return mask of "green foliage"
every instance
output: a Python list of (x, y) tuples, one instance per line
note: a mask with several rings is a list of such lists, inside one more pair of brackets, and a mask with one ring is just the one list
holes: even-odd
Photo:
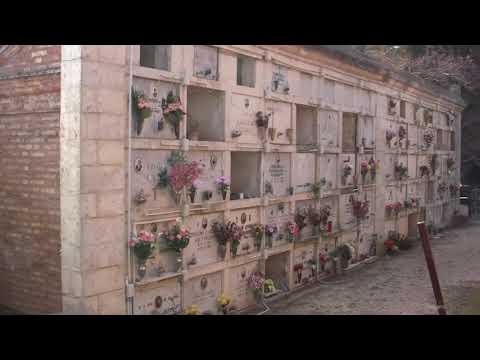
[(173, 150), (169, 158), (167, 160), (167, 164), (172, 167), (177, 164), (183, 164), (187, 163), (187, 160), (183, 151)]
[(168, 171), (166, 167), (162, 167), (158, 175), (158, 186), (161, 188), (166, 188), (169, 184), (169, 180)]

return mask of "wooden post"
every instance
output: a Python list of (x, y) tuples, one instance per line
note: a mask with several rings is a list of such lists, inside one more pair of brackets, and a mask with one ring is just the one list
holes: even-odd
[(434, 262), (428, 235), (426, 227), (424, 221), (422, 221), (417, 223), (423, 247), (426, 260), (435, 297), (439, 314), (440, 315), (447, 315), (445, 307), (437, 274)]

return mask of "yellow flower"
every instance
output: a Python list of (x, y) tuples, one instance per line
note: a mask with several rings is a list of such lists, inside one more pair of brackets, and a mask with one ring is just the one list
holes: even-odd
[(200, 312), (198, 306), (196, 305), (192, 305), (186, 309), (185, 314), (188, 315), (199, 315)]

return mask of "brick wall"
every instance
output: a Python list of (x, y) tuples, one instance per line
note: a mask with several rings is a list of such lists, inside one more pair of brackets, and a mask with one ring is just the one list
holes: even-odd
[(49, 313), (62, 311), (61, 296), (59, 186), (59, 138), (60, 100), (60, 76), (59, 69), (61, 46), (29, 45), (0, 48), (0, 290), (0, 304), (27, 313)]

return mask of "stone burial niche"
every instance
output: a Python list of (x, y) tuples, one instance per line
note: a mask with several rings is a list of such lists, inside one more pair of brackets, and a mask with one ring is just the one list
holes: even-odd
[(260, 160), (261, 154), (258, 152), (231, 152), (231, 200), (255, 198), (260, 196)]
[(265, 278), (273, 281), (275, 288), (278, 291), (268, 295), (271, 296), (279, 292), (284, 292), (289, 291), (289, 280), (290, 256), (290, 252), (285, 252), (277, 254), (268, 257), (265, 263)]
[(316, 148), (318, 142), (317, 139), (318, 132), (317, 125), (317, 114), (316, 110), (312, 107), (297, 105), (296, 108), (296, 119), (297, 145), (299, 145), (299, 150), (304, 150), (304, 151)]
[(208, 141), (214, 141), (221, 142), (225, 140), (225, 93), (221, 91), (198, 87), (188, 87), (187, 94), (187, 138), (191, 140)]

